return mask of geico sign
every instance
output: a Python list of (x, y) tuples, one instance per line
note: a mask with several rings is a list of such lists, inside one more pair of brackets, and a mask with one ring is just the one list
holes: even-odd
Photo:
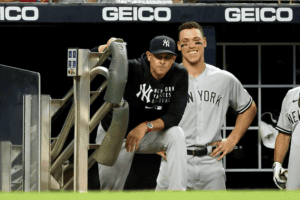
[[(238, 21), (247, 22), (261, 21), (266, 22), (272, 22), (277, 20), (281, 22), (287, 22), (292, 21), (293, 17), (293, 10), (290, 8), (277, 8), (279, 9), (271, 8), (227, 8), (225, 11), (225, 17), (226, 21), (231, 22), (240, 22)], [(282, 17), (282, 13), (286, 13), (287, 15), (286, 17)]]
[[(154, 21), (152, 20), (161, 21), (169, 21), (171, 18), (171, 12), (170, 8), (166, 7), (158, 7), (154, 8), (150, 7), (139, 7), (141, 8), (133, 7), (104, 7), (102, 11), (102, 16), (105, 21), (118, 21), (116, 20), (123, 21), (138, 21), (136, 20), (143, 21)], [(160, 14), (160, 13), (165, 15), (163, 17), (158, 15)]]
[[(38, 19), (39, 17), (39, 11), (37, 7), (24, 7), (22, 8), (15, 6), (2, 7), (4, 6), (0, 7), (0, 20), (17, 21), (21, 20), (22, 19), (26, 21), (34, 21)], [(30, 10), (30, 13), (33, 13), (33, 15), (28, 15), (28, 13)]]

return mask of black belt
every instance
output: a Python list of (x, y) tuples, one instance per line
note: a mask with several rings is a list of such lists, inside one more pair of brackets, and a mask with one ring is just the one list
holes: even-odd
[[(207, 155), (208, 151), (207, 148), (203, 148), (205, 149), (197, 150), (187, 150), (187, 154), (190, 155), (201, 157), (202, 156)], [(215, 148), (216, 150), (216, 146), (213, 146), (212, 148), (212, 152)]]

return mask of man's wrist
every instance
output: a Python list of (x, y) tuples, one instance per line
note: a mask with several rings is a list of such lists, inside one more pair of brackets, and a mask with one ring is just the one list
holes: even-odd
[(151, 132), (153, 129), (153, 124), (151, 122), (145, 121), (146, 127), (147, 128), (146, 133)]
[(236, 146), (236, 145), (238, 142), (233, 139), (233, 138), (229, 136), (230, 137), (228, 137), (224, 139), (222, 139), (222, 142), (229, 142), (227, 143), (231, 144), (231, 146)]
[(277, 168), (277, 166), (281, 168), (282, 167), (282, 163), (281, 163), (277, 161), (276, 160), (273, 164), (272, 168), (274, 169), (276, 166)]

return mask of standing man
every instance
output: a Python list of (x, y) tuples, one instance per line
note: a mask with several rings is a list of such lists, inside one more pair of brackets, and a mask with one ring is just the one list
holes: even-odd
[[(176, 45), (182, 53), (183, 64), (188, 71), (189, 75), (188, 103), (182, 119), (179, 125), (185, 133), (188, 159), (187, 161), (188, 177), (187, 189), (202, 190), (222, 190), (226, 189), (225, 182), (225, 171), (221, 161), (223, 157), (232, 151), (234, 146), (238, 143), (254, 119), (256, 112), (256, 106), (251, 97), (236, 77), (228, 72), (215, 67), (204, 62), (204, 48), (208, 45), (201, 26), (195, 22), (186, 22), (179, 27), (179, 40)], [(221, 133), (221, 128), (225, 119), (228, 106), (231, 106), (238, 114), (235, 127), (228, 138), (222, 140)], [(169, 160), (169, 155), (162, 152), (157, 152), (163, 157), (157, 182), (157, 186), (156, 190), (166, 190), (171, 182), (167, 177), (168, 171), (167, 167)]]
[[(299, 154), (300, 152), (300, 147), (299, 143), (300, 139), (300, 128), (299, 124), (300, 116), (300, 87), (296, 87), (296, 88), (289, 90), (284, 99), (282, 104), (281, 111), (278, 122), (276, 128), (279, 132), (276, 139), (274, 153), (274, 162), (273, 167), (274, 181), (277, 186), (286, 183), (286, 190), (300, 190), (300, 170), (299, 172), (300, 158)], [(288, 175), (287, 180), (283, 180), (279, 177), (285, 171), (282, 167), (283, 162), (290, 145), (291, 140), (291, 146), (289, 158), (288, 169)], [(292, 135), (292, 140), (290, 139)]]
[[(129, 60), (128, 78), (123, 97), (129, 103), (129, 123), (124, 142), (120, 153), (114, 166), (105, 166), (98, 163), (100, 183), (102, 190), (123, 190), (132, 162), (135, 153), (154, 153), (160, 151), (166, 151), (169, 161), (167, 165), (169, 174), (167, 175), (171, 182), (167, 189), (170, 190), (186, 190), (187, 176), (185, 136), (182, 130), (178, 125), (182, 117), (187, 103), (188, 81), (188, 75), (187, 71), (182, 65), (175, 63), (176, 55), (175, 51), (176, 45), (174, 40), (166, 36), (158, 36), (150, 41), (150, 49), (145, 53), (139, 59)], [(96, 143), (101, 144), (112, 120), (112, 116), (110, 112), (100, 123), (98, 129)], [(102, 45), (97, 49), (101, 53), (107, 45)], [(108, 44), (113, 40), (111, 39)]]

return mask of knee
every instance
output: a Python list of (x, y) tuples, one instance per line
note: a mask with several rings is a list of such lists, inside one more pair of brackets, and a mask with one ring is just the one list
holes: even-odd
[(177, 126), (175, 126), (170, 128), (164, 133), (168, 136), (166, 137), (170, 137), (173, 141), (175, 141), (185, 142), (185, 137), (184, 132), (181, 127)]

